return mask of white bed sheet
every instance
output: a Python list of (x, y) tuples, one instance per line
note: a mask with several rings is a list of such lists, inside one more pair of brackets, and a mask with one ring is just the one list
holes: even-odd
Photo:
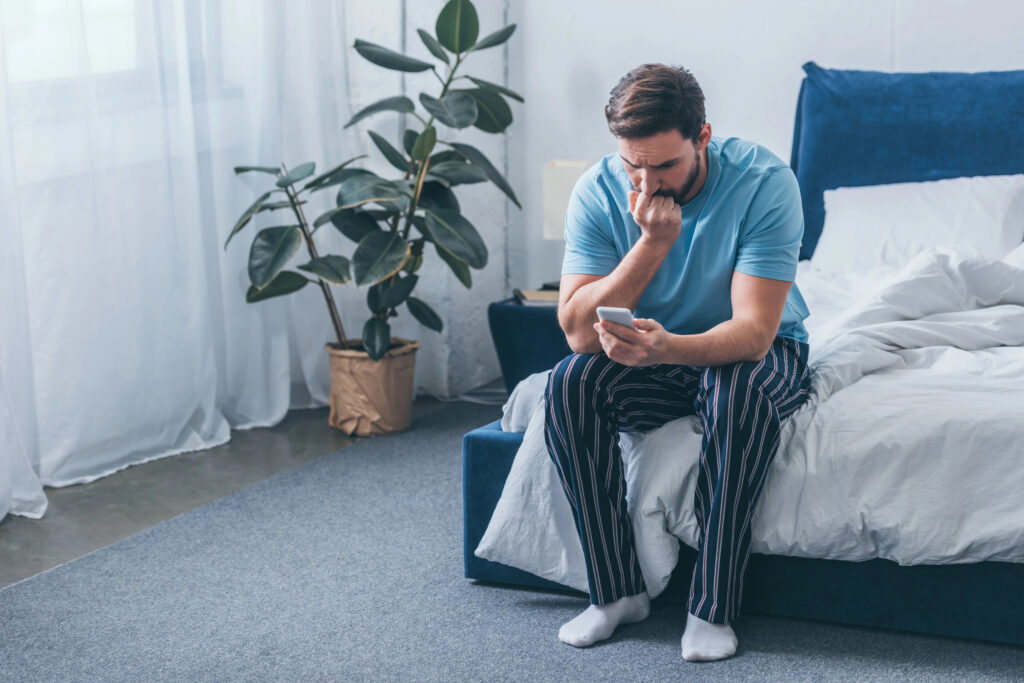
[[(900, 270), (853, 274), (819, 272), (802, 261), (796, 279), (812, 313), (807, 321), (814, 377), (808, 401), (783, 424), (780, 449), (770, 469), (752, 521), (752, 551), (767, 554), (858, 561), (884, 557), (902, 565), (966, 563), (984, 561), (1024, 562), (1024, 327), (1024, 245), (1002, 261), (944, 251), (927, 250)], [(502, 429), (526, 432), (494, 514), (475, 554), (587, 592), (584, 558), (570, 510), (543, 441), (544, 372), (530, 376), (517, 386), (505, 407)], [(698, 531), (692, 505), (701, 438), (699, 422), (693, 416), (675, 420), (644, 435), (620, 434), (628, 501), (641, 566), (651, 597), (662, 593), (677, 562), (679, 541), (696, 548)]]

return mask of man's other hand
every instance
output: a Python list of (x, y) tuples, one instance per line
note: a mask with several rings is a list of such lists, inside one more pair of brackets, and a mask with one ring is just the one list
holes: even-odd
[(629, 196), (630, 209), (634, 219), (644, 235), (653, 242), (669, 245), (673, 244), (680, 234), (681, 230), (681, 208), (671, 197), (652, 195), (645, 181), (641, 185), (640, 192), (630, 191)]
[(663, 326), (651, 319), (636, 318), (634, 322), (636, 330), (608, 321), (599, 321), (594, 326), (603, 350), (610, 359), (621, 364), (631, 366), (644, 366), (666, 362), (666, 354), (668, 350), (670, 333), (665, 330)]

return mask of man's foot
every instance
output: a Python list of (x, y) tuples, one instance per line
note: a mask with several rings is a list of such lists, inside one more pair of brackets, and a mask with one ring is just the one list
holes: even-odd
[(605, 605), (590, 605), (585, 611), (561, 627), (558, 634), (561, 641), (577, 647), (586, 647), (610, 637), (619, 624), (639, 622), (648, 617), (650, 612), (650, 602), (647, 592), (636, 595), (623, 597), (616, 601)]
[(683, 658), (688, 661), (712, 661), (726, 658), (735, 654), (738, 642), (737, 638), (732, 628), (726, 624), (714, 624), (688, 613), (685, 630), (681, 642)]

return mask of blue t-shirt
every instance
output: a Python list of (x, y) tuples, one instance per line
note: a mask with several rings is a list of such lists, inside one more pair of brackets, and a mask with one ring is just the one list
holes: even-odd
[[(698, 334), (732, 318), (731, 283), (734, 270), (758, 277), (794, 281), (804, 227), (799, 187), (791, 169), (763, 146), (735, 138), (713, 138), (708, 146), (708, 174), (700, 193), (681, 207), (682, 227), (680, 235), (639, 300), (634, 316), (654, 319), (674, 334)], [(619, 155), (614, 152), (593, 166), (576, 183), (566, 215), (565, 247), (562, 274), (609, 275), (642, 234), (629, 211), (628, 193), (631, 185)], [(795, 282), (789, 291), (778, 334), (805, 342), (808, 337), (802, 321), (810, 314)]]

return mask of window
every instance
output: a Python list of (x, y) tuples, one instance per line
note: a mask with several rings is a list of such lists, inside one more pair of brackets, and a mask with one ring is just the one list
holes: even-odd
[(130, 71), (137, 68), (139, 58), (136, 5), (134, 0), (0, 0), (0, 18), (4, 27), (5, 59), (8, 83), (12, 86), (38, 82)]

